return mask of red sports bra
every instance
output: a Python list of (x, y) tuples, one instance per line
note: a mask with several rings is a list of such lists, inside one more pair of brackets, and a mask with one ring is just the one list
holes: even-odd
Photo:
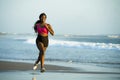
[(44, 26), (45, 27), (40, 27), (40, 24), (36, 24), (37, 28), (38, 35), (39, 34), (45, 34), (43, 33), (48, 34), (48, 31), (46, 27)]

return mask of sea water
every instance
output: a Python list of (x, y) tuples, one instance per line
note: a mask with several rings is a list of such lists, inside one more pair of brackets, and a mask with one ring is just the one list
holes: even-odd
[[(79, 63), (94, 64), (94, 65), (107, 67), (120, 68), (120, 35), (82, 35), (57, 35), (53, 36), (49, 36), (49, 45), (45, 54), (45, 61), (51, 61), (49, 62), (55, 61), (62, 62)], [(39, 50), (37, 48), (35, 43), (36, 37), (36, 35), (34, 34), (15, 34), (1, 33), (0, 36), (0, 60), (4, 60), (21, 61), (26, 61), (24, 62), (30, 61), (28, 62), (34, 61), (36, 60), (39, 54)]]

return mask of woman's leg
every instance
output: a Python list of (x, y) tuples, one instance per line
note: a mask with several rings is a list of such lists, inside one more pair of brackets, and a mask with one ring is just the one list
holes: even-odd
[(43, 43), (41, 42), (37, 42), (37, 46), (39, 50), (40, 51), (39, 56), (36, 62), (36, 64), (38, 64), (40, 60), (41, 64), (41, 68), (44, 68), (44, 64), (45, 56), (45, 52), (47, 47), (44, 47)]
[(43, 46), (43, 54), (41, 54), (41, 69), (45, 67), (44, 66), (45, 54), (48, 44), (48, 37), (43, 37), (42, 40), (44, 45)]
[(38, 58), (35, 63), (34, 65), (37, 65), (40, 61), (40, 56), (41, 58), (40, 51), (39, 54)]
[(38, 58), (35, 63), (36, 66), (41, 60), (41, 56), (43, 55), (40, 54), (43, 54), (43, 46), (41, 42), (37, 41), (36, 42), (37, 47), (39, 50), (39, 54)]
[(45, 56), (45, 52), (47, 47), (43, 47), (43, 54), (41, 54), (41, 68), (44, 68), (44, 64)]
[(36, 41), (36, 45), (39, 50), (39, 54), (38, 58), (35, 63), (33, 69), (34, 70), (36, 70), (39, 62), (41, 61), (41, 56), (43, 55), (40, 55), (44, 53), (43, 52), (42, 43), (37, 40)]

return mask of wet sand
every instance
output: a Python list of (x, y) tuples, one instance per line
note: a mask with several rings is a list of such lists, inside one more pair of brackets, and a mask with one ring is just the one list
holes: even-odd
[[(32, 70), (33, 66), (33, 64), (31, 63), (15, 62), (1, 61), (0, 62), (0, 70)], [(54, 65), (45, 64), (46, 71), (47, 70), (73, 70), (75, 69), (71, 67), (67, 67)], [(39, 64), (37, 70), (40, 70), (40, 66)]]
[(69, 66), (71, 67), (69, 67), (56, 65), (47, 64), (45, 65), (46, 69), (46, 72), (42, 73), (40, 73), (40, 67), (38, 67), (38, 69), (34, 71), (33, 69), (32, 71), (33, 64), (31, 63), (15, 62), (4, 61), (0, 61), (0, 80), (120, 80), (120, 70), (118, 69), (119, 70), (114, 69), (110, 70), (112, 69), (107, 69), (105, 68), (92, 66), (80, 65), (79, 69), (74, 67)]

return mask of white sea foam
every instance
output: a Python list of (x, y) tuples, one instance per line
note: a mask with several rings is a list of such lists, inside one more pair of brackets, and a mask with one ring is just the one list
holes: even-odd
[(35, 38), (30, 38), (32, 39), (27, 39), (26, 42), (30, 44), (35, 44)]
[[(73, 47), (82, 48), (86, 48), (99, 49), (115, 49), (120, 50), (120, 44), (107, 43), (103, 43), (89, 42), (84, 42), (70, 41), (58, 40), (50, 39), (49, 41), (49, 45), (52, 46), (56, 46), (69, 47)], [(30, 38), (32, 39), (28, 39), (24, 42), (31, 44), (35, 44), (35, 38)]]
[(120, 38), (120, 36), (118, 35), (108, 35), (109, 38)]

